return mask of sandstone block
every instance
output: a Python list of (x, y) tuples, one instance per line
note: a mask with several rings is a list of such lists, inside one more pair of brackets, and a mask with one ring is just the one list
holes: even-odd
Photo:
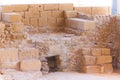
[(92, 13), (93, 17), (95, 15), (109, 15), (109, 8), (107, 7), (92, 7)]
[(59, 4), (59, 10), (73, 10), (73, 4)]
[(92, 14), (91, 9), (91, 7), (75, 7), (74, 9), (75, 11), (87, 14), (91, 15)]
[(18, 13), (23, 17), (21, 18), (25, 18), (25, 12), (16, 12)]
[(86, 73), (100, 73), (101, 71), (101, 67), (99, 66), (82, 66), (80, 71)]
[(26, 34), (22, 33), (12, 33), (11, 37), (13, 41), (14, 40), (22, 40), (26, 38)]
[(76, 18), (77, 16), (77, 11), (64, 11), (64, 17), (67, 18)]
[(82, 48), (82, 54), (85, 55), (91, 55), (91, 49), (89, 48)]
[(25, 25), (30, 25), (30, 21), (29, 18), (23, 18), (22, 21), (24, 24)]
[(57, 4), (45, 4), (43, 5), (44, 7), (43, 6), (44, 10), (58, 10), (59, 9), (59, 5)]
[[(30, 3), (29, 8), (30, 9), (31, 7), (34, 12), (33, 7), (35, 10), (42, 11), (43, 11), (43, 4), (31, 4)], [(30, 10), (29, 10), (29, 11), (30, 11)]]
[(68, 27), (79, 30), (80, 31), (92, 30), (90, 31), (95, 30), (95, 22), (93, 21), (81, 19), (75, 18), (69, 18), (67, 19), (66, 20), (66, 27)]
[(16, 12), (23, 12), (28, 10), (28, 5), (26, 4), (24, 5), (12, 5), (13, 11)]
[(101, 48), (93, 48), (91, 49), (92, 53), (90, 53), (94, 56), (101, 56)]
[(41, 13), (40, 11), (40, 16), (42, 17), (46, 17), (44, 18), (48, 17), (52, 17), (52, 11), (42, 11)]
[(21, 22), (22, 18), (20, 14), (18, 13), (3, 13), (2, 16), (3, 21), (8, 22)]
[(95, 65), (96, 61), (96, 57), (94, 56), (83, 56), (83, 58), (82, 56), (80, 60), (81, 64), (82, 65), (84, 66), (85, 65)]
[(13, 32), (22, 33), (24, 30), (24, 24), (22, 23), (12, 23), (11, 26), (13, 30)]
[(0, 49), (0, 62), (13, 62), (18, 61), (18, 49), (12, 48), (7, 48), (3, 49), (4, 48)]
[(58, 26), (62, 26), (65, 25), (65, 19), (63, 18), (57, 18), (57, 24)]
[(39, 20), (39, 26), (46, 26), (47, 24), (47, 18), (45, 17), (40, 17)]
[(40, 26), (38, 24), (38, 20), (40, 19), (35, 18), (31, 18), (30, 20), (30, 24), (35, 27), (36, 27)]
[(63, 17), (63, 11), (52, 11), (52, 16), (54, 17), (58, 17), (56, 18), (60, 17)]
[(23, 71), (40, 71), (41, 67), (41, 63), (40, 60), (34, 59), (30, 59), (32, 60), (24, 60), (20, 62), (20, 70)]
[(39, 18), (40, 14), (39, 11), (36, 11), (32, 12), (25, 12), (25, 18)]
[(107, 73), (112, 73), (113, 72), (113, 68), (112, 64), (105, 64), (103, 65), (104, 69), (104, 72)]
[(112, 61), (112, 56), (98, 56), (97, 59), (96, 64), (100, 64), (111, 63)]
[(49, 20), (47, 20), (49, 25), (56, 25), (57, 23), (57, 22), (56, 18), (52, 17), (48, 17), (47, 19)]
[(14, 61), (16, 62), (1, 62), (0, 64), (0, 68), (3, 69), (14, 69), (19, 70), (19, 61)]
[(39, 57), (39, 50), (34, 48), (25, 48), (23, 49), (19, 49), (19, 54), (18, 52), (19, 58), (20, 60), (33, 59), (38, 59)]
[(110, 55), (110, 49), (108, 48), (102, 48), (102, 55)]
[(1, 6), (0, 8), (0, 12), (4, 13), (13, 12), (13, 10), (12, 6), (8, 5), (6, 6)]

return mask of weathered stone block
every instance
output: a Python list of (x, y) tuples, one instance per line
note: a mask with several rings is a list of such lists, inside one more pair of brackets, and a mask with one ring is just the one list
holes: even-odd
[(68, 18), (66, 21), (66, 26), (71, 28), (76, 29), (81, 31), (90, 30), (95, 30), (95, 22), (93, 21), (81, 19), (75, 18)]
[(41, 67), (41, 63), (40, 60), (34, 59), (30, 59), (32, 60), (24, 60), (20, 62), (20, 70), (23, 71), (40, 71)]
[(92, 48), (91, 51), (92, 51), (92, 55), (95, 56), (101, 56), (101, 48)]
[(3, 49), (4, 48), (0, 49), (0, 62), (13, 62), (18, 61), (18, 49), (12, 48), (5, 48)]
[(112, 73), (113, 72), (113, 68), (112, 64), (105, 64), (103, 65), (104, 69), (104, 72), (107, 73)]
[(39, 57), (39, 50), (34, 48), (25, 48), (23, 49), (19, 49), (19, 58), (20, 60), (33, 59), (38, 59)]
[(58, 10), (59, 9), (59, 5), (57, 4), (45, 4), (43, 5), (44, 7), (43, 6), (44, 10)]
[(76, 18), (77, 16), (77, 11), (64, 11), (64, 17), (67, 18)]
[(3, 13), (2, 16), (2, 20), (6, 22), (21, 22), (22, 18), (20, 14), (18, 13)]
[(108, 48), (102, 48), (102, 55), (110, 55), (110, 49)]
[(96, 64), (100, 64), (111, 63), (112, 61), (112, 56), (98, 56), (97, 59)]
[(11, 26), (13, 30), (13, 32), (22, 33), (24, 30), (24, 24), (22, 23), (11, 23)]
[(4, 13), (13, 12), (13, 10), (12, 6), (8, 5), (6, 6), (1, 6), (0, 8), (0, 12)]
[(59, 4), (59, 10), (73, 10), (73, 4)]
[(28, 10), (28, 5), (26, 4), (24, 5), (12, 5), (13, 11), (16, 12), (23, 12)]
[(79, 71), (86, 73), (100, 73), (101, 71), (101, 67), (99, 66), (83, 66), (79, 69), (82, 69)]

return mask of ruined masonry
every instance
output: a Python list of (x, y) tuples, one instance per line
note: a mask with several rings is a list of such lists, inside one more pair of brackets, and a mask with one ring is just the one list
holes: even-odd
[(26, 5), (28, 4), (24, 5), (11, 5), (1, 6), (0, 9), (0, 21), (1, 19), (0, 26), (0, 70), (7, 69), (13, 69), (19, 71), (27, 72), (32, 71), (41, 73), (41, 77), (43, 73), (44, 74), (51, 72), (62, 71), (72, 71), (88, 73), (112, 73), (113, 71), (113, 66), (114, 68), (118, 68), (120, 67), (119, 62), (119, 55), (114, 51), (116, 50), (119, 52), (119, 39), (117, 35), (115, 34), (119, 34), (119, 23), (120, 17), (118, 16), (110, 16), (110, 8), (108, 7), (98, 8), (100, 7), (93, 7), (89, 8), (85, 7), (74, 7), (73, 4), (32, 4)]

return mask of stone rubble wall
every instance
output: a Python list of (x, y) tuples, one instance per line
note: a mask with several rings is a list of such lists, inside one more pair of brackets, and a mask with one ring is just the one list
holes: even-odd
[[(64, 11), (68, 11), (68, 10), (72, 11), (73, 10), (79, 12), (86, 13), (90, 15), (108, 15), (112, 14), (110, 12), (110, 7), (74, 7), (73, 4), (69, 3), (67, 4), (32, 4), (16, 5), (5, 5), (0, 7), (0, 12), (1, 16), (0, 19), (3, 20), (2, 16), (3, 16), (4, 13), (9, 13), (16, 12), (22, 15), (22, 21), (25, 25), (30, 26), (32, 26), (38, 28), (40, 32), (46, 32), (46, 29), (49, 29), (50, 32), (55, 31), (57, 32), (63, 30), (65, 23), (65, 18), (67, 17), (64, 17)], [(74, 16), (76, 15), (73, 12)]]
[(112, 61), (112, 56), (110, 54), (110, 49), (108, 48), (82, 48), (80, 49), (71, 55), (70, 63), (71, 63), (69, 67), (69, 70), (70, 68), (73, 72), (74, 71), (89, 73), (109, 73), (113, 72)]
[[(105, 72), (112, 72), (113, 70), (111, 63), (112, 61), (112, 57), (110, 54), (110, 50), (112, 46), (110, 48), (107, 44), (112, 42), (112, 41), (108, 41), (108, 35), (111, 34), (110, 39), (109, 40), (111, 40), (111, 35), (112, 37), (111, 32), (115, 31), (113, 27), (115, 22), (115, 18), (103, 17), (98, 16), (94, 22), (94, 18), (89, 18), (94, 15), (109, 15), (110, 13), (110, 8), (108, 7), (105, 8), (97, 7), (96, 8), (92, 7), (88, 8), (84, 7), (73, 7), (73, 4), (39, 4), (33, 5), (34, 4), (29, 5), (16, 5), (2, 6), (1, 9), (1, 20), (2, 20), (0, 29), (1, 33), (1, 44), (4, 46), (1, 46), (1, 58), (1, 69), (9, 69), (7, 68), (13, 69), (17, 69), (23, 71), (37, 71), (41, 69), (42, 68), (46, 68), (42, 71), (45, 71), (47, 73), (49, 69), (47, 64), (42, 61), (44, 61), (46, 57), (58, 55), (61, 57), (59, 58), (61, 62), (59, 68), (63, 71), (74, 71), (91, 73), (98, 72), (98, 73)], [(46, 32), (52, 30), (57, 32), (61, 29), (66, 31), (65, 23), (65, 19), (67, 19), (68, 17), (69, 19), (66, 25), (70, 25), (66, 28), (70, 31), (67, 32), (71, 32), (75, 34), (79, 34), (78, 36), (74, 35), (64, 35), (61, 37), (47, 35), (46, 38), (40, 36), (38, 37), (37, 35), (37, 40), (34, 40), (33, 35), (26, 36), (25, 26), (24, 25), (32, 26), (33, 27), (28, 29), (28, 33), (33, 33)], [(82, 20), (84, 19), (79, 20), (75, 19), (78, 15), (79, 12), (81, 12), (89, 14), (90, 16), (85, 16), (84, 14), (82, 18), (88, 19), (90, 20)], [(29, 45), (21, 44), (23, 43), (21, 42), (26, 40), (26, 37), (30, 39), (26, 41), (30, 44)], [(9, 50), (8, 47), (13, 47), (16, 49), (12, 51), (14, 52), (9, 53), (11, 50), (8, 52), (5, 51)], [(111, 22), (114, 22), (112, 23), (112, 27), (108, 28), (109, 27)], [(85, 50), (82, 49), (87, 48), (91, 51)], [(80, 14), (78, 18), (81, 18)], [(75, 24), (70, 24), (73, 22)], [(108, 23), (104, 25), (103, 23)], [(86, 51), (86, 54), (83, 53)], [(101, 23), (103, 27), (101, 27)], [(79, 28), (79, 32), (77, 31)], [(6, 55), (10, 54), (10, 56)], [(113, 51), (112, 54), (114, 54)], [(75, 22), (78, 21), (77, 23)], [(92, 24), (92, 29), (91, 27)], [(97, 25), (99, 26), (94, 26)], [(107, 29), (106, 27), (107, 24)], [(8, 48), (3, 48), (6, 47)], [(5, 57), (7, 56), (8, 58)]]
[[(90, 31), (90, 33), (88, 34), (85, 35), (89, 37), (94, 37), (94, 41), (92, 40), (95, 45), (101, 47), (106, 47), (111, 49), (111, 54), (113, 59), (112, 64), (114, 68), (120, 68), (119, 55), (119, 46), (120, 48), (119, 44), (120, 46), (119, 39), (120, 41), (119, 36), (120, 30), (119, 25), (120, 27), (119, 23), (120, 25), (119, 20), (119, 15), (112, 16), (108, 15), (108, 16), (103, 15), (99, 15), (93, 16), (92, 17), (88, 15), (84, 14), (80, 13), (82, 14), (79, 14), (78, 18), (86, 20), (89, 20), (94, 21), (96, 26), (95, 25), (95, 30), (93, 31)], [(73, 34), (80, 35), (84, 35), (82, 34), (86, 32), (84, 31), (79, 31), (81, 30), (71, 28), (71, 25), (67, 26), (69, 25), (67, 25), (66, 30), (67, 33), (69, 33), (69, 32)], [(71, 20), (70, 24), (74, 24), (75, 26), (73, 27), (76, 27), (76, 24), (78, 27), (78, 24), (73, 22), (76, 20), (72, 21)], [(71, 19), (72, 15), (71, 17), (69, 16), (67, 20), (73, 19), (76, 17), (72, 18)], [(66, 12), (68, 16), (68, 13), (71, 14), (70, 12)], [(94, 32), (94, 35), (90, 35), (91, 32), (92, 34)], [(68, 21), (66, 24), (69, 24)], [(79, 24), (81, 24), (80, 21)], [(84, 27), (83, 25), (82, 29)]]

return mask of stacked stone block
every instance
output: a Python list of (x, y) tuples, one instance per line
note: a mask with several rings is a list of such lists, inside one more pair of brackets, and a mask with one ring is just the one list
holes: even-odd
[(71, 70), (76, 71), (88, 73), (109, 73), (113, 72), (112, 61), (112, 56), (110, 54), (110, 49), (108, 48), (83, 48), (78, 50), (77, 50), (75, 54), (73, 54), (71, 62), (72, 63), (71, 66)]
[[(16, 12), (22, 15), (22, 20), (25, 25), (27, 25), (35, 27), (40, 29), (41, 30), (39, 31), (44, 30), (44, 32), (46, 31), (46, 27), (48, 27), (51, 32), (52, 30), (58, 32), (56, 31), (60, 31), (60, 29), (63, 30), (63, 26), (65, 25), (65, 18), (67, 17), (64, 17), (64, 11), (71, 11), (73, 16), (77, 15), (73, 12), (75, 11), (76, 12), (80, 12), (87, 13), (91, 15), (94, 15), (94, 13), (97, 14), (97, 11), (95, 13), (95, 10), (100, 10), (98, 13), (99, 14), (105, 14), (109, 15), (111, 13), (108, 10), (109, 7), (99, 7), (101, 8), (97, 7), (96, 8), (92, 7), (74, 7), (73, 4), (26, 4), (22, 5), (11, 5), (1, 6), (0, 11), (1, 13)], [(105, 10), (102, 10), (103, 9)]]
[[(15, 45), (14, 44), (16, 41), (20, 43), (22, 42), (22, 40), (26, 39), (26, 33), (24, 33), (24, 25), (21, 21), (21, 19), (22, 19), (20, 14), (18, 13), (2, 13), (2, 17), (3, 21), (0, 23), (1, 27), (0, 25), (1, 29), (1, 47), (10, 47), (14, 46), (15, 47), (19, 46), (19, 44)], [(12, 45), (9, 45), (10, 44)]]
[(41, 61), (39, 59), (39, 53), (37, 49), (33, 48), (23, 48), (25, 49), (19, 48), (20, 49), (16, 48), (1, 48), (0, 51), (0, 70), (7, 69), (14, 69), (20, 71), (28, 71), (26, 72), (31, 71), (40, 71), (41, 69)]

